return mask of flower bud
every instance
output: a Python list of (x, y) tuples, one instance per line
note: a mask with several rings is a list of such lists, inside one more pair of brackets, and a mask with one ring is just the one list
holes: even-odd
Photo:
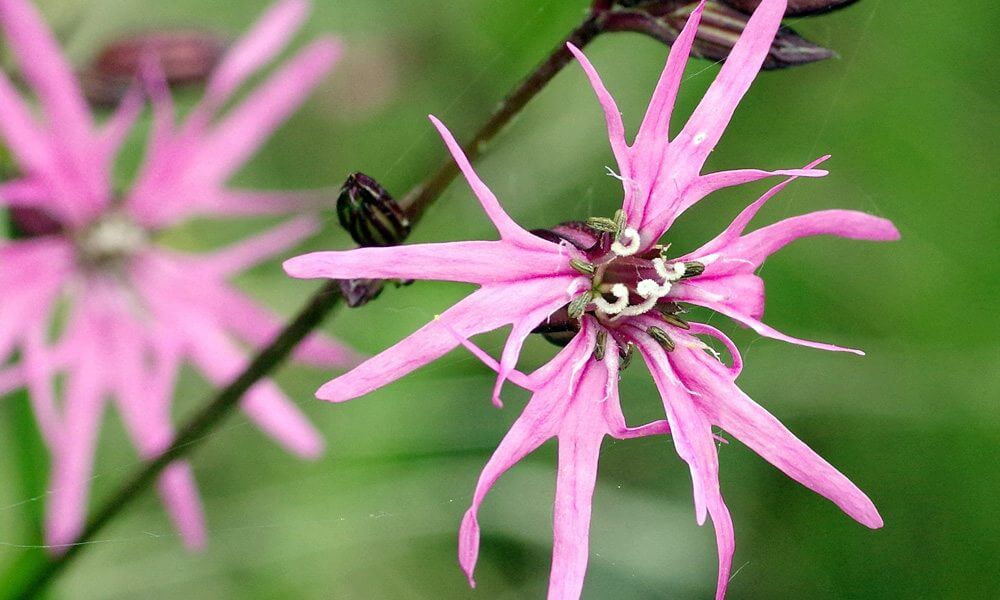
[(349, 176), (341, 190), (337, 202), (337, 211), (340, 223), (360, 246), (390, 246), (400, 244), (410, 233), (410, 223), (404, 212), (388, 192), (376, 180), (357, 171)]
[(13, 206), (8, 209), (11, 228), (14, 238), (28, 238), (58, 234), (63, 231), (63, 225), (49, 213), (42, 209), (31, 206)]
[(114, 106), (121, 100), (140, 72), (144, 61), (152, 58), (159, 64), (169, 85), (176, 86), (195, 84), (205, 81), (218, 64), (226, 48), (225, 44), (219, 36), (210, 32), (191, 30), (158, 30), (140, 34), (118, 40), (105, 46), (91, 64), (80, 76), (85, 95), (91, 103), (101, 106)]
[[(406, 214), (388, 192), (374, 179), (360, 172), (349, 175), (340, 191), (337, 202), (337, 211), (340, 224), (348, 231), (355, 242), (362, 247), (384, 247), (396, 245), (404, 241), (410, 232), (411, 226)], [(354, 279), (340, 281), (341, 291), (348, 306), (353, 307), (361, 306), (378, 297), (382, 291), (386, 281), (374, 279)], [(410, 284), (413, 280), (395, 280), (397, 286)]]
[[(785, 15), (787, 17), (812, 15), (827, 12), (845, 7), (857, 1), (858, 0), (789, 0)], [(751, 14), (757, 7), (762, 0), (722, 0), (722, 2), (747, 14)]]
[[(606, 3), (595, 3), (592, 8), (601, 31), (627, 31), (643, 33), (671, 46), (698, 3), (692, 0), (616, 0), (608, 7), (602, 8)], [(691, 55), (720, 61), (726, 58), (741, 35), (752, 11), (761, 0), (709, 0), (706, 4)], [(781, 26), (763, 65), (765, 69), (783, 68), (817, 61), (832, 57), (835, 53), (802, 38), (789, 28)], [(857, 0), (790, 0), (787, 16), (814, 14), (845, 6)]]

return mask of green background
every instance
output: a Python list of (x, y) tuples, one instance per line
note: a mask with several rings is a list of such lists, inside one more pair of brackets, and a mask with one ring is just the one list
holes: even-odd
[[(792, 184), (763, 211), (756, 224), (832, 206), (859, 209), (893, 219), (904, 236), (897, 244), (875, 244), (826, 238), (801, 241), (773, 257), (761, 271), (768, 285), (767, 322), (794, 335), (864, 348), (868, 357), (826, 353), (759, 338), (717, 317), (712, 322), (734, 336), (747, 362), (740, 386), (873, 497), (886, 522), (884, 530), (868, 531), (734, 442), (720, 448), (723, 489), (736, 524), (737, 548), (729, 598), (1000, 598), (1000, 517), (998, 509), (998, 322), (996, 314), (998, 224), (996, 36), (1000, 13), (996, 2), (931, 3), (866, 0), (836, 14), (788, 22), (800, 33), (841, 53), (836, 60), (760, 76), (706, 168), (791, 168), (830, 152), (830, 177)], [(315, 464), (294, 460), (237, 414), (193, 458), (211, 529), (207, 552), (186, 554), (152, 493), (101, 534), (55, 586), (56, 598), (542, 598), (548, 573), (555, 445), (548, 445), (503, 477), (481, 510), (483, 540), (476, 592), (469, 590), (455, 559), (457, 529), (480, 469), (525, 400), (511, 386), (505, 411), (489, 404), (493, 374), (458, 350), (402, 381), (345, 405), (326, 405), (311, 394), (333, 374), (288, 365), (276, 377), (326, 435), (330, 450)], [(353, 169), (370, 173), (398, 195), (421, 180), (445, 155), (425, 115), (433, 112), (466, 139), (502, 96), (583, 17), (585, 0), (332, 0), (319, 2), (300, 42), (326, 31), (343, 37), (347, 56), (307, 105), (239, 175), (237, 183), (257, 187), (334, 187)], [(605, 444), (595, 503), (586, 598), (711, 598), (717, 558), (712, 531), (695, 525), (689, 475), (666, 437)], [(514, 217), (527, 228), (610, 213), (620, 204), (620, 188), (603, 167), (613, 164), (598, 106), (579, 68), (572, 64), (491, 147), (476, 167)], [(80, 65), (105, 41), (132, 30), (192, 23), (236, 34), (266, 5), (257, 0), (150, 2), (43, 2)], [(0, 565), (16, 565), (37, 543), (46, 465), (22, 395), (0, 404)], [(470, 291), (465, 285), (421, 282), (329, 320), (327, 329), (364, 352), (376, 353), (409, 333)], [(614, 34), (597, 40), (588, 50), (634, 132), (666, 55), (666, 47), (636, 34)], [(413, 242), (476, 239), (495, 235), (464, 182), (450, 187), (411, 238)], [(717, 232), (767, 185), (714, 195), (681, 218), (667, 238), (679, 249), (691, 249)], [(291, 315), (316, 286), (283, 277), (276, 261), (242, 275), (238, 283), (281, 313)], [(114, 414), (105, 426), (93, 484), (96, 499), (104, 498), (138, 463)], [(208, 249), (265, 226), (266, 221), (191, 223), (164, 241), (188, 249)], [(663, 409), (643, 366), (627, 371), (621, 393), (630, 420), (654, 419)], [(689, 113), (718, 69), (705, 61), (692, 61), (677, 110)], [(196, 408), (209, 389), (189, 372), (177, 390), (177, 418)], [(554, 353), (550, 344), (533, 338), (523, 354), (522, 368), (534, 368)], [(327, 227), (310, 248), (348, 248), (330, 210)], [(493, 353), (503, 345), (501, 331), (479, 340)], [(143, 138), (138, 133), (129, 146), (134, 164)]]

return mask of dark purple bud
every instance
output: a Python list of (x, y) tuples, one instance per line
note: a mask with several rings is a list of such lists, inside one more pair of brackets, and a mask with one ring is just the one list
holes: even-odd
[(62, 224), (47, 212), (39, 208), (26, 206), (17, 206), (9, 208), (9, 219), (15, 237), (26, 238), (58, 234), (64, 230)]
[(341, 190), (337, 202), (337, 212), (341, 224), (360, 246), (390, 246), (400, 244), (410, 233), (410, 222), (403, 210), (386, 190), (374, 179), (358, 172), (350, 175)]
[[(674, 42), (697, 3), (690, 0), (618, 0), (597, 16), (601, 31), (626, 31), (643, 33), (668, 45)], [(742, 33), (749, 15), (726, 4), (756, 5), (757, 1), (729, 2), (722, 0), (710, 0), (706, 4), (691, 55), (712, 60), (720, 61), (726, 58)], [(767, 69), (781, 68), (814, 62), (835, 56), (834, 52), (803, 39), (791, 29), (781, 26), (762, 68)], [(855, 0), (791, 2), (796, 6), (796, 13), (790, 9), (788, 14), (811, 14), (845, 5)], [(818, 8), (818, 4), (831, 5)]]
[(102, 106), (114, 106), (121, 100), (140, 72), (144, 61), (154, 59), (160, 66), (169, 85), (178, 86), (201, 83), (205, 81), (218, 64), (226, 48), (226, 43), (217, 35), (208, 31), (186, 30), (162, 30), (143, 33), (118, 40), (104, 47), (88, 68), (80, 76), (86, 96), (91, 103)]
[(579, 318), (573, 318), (569, 315), (568, 306), (560, 309), (551, 314), (548, 318), (531, 332), (541, 334), (546, 340), (555, 345), (560, 347), (564, 347), (574, 338), (580, 327), (580, 323)]
[(383, 290), (383, 281), (371, 279), (352, 279), (350, 280), (340, 280), (339, 283), (341, 292), (348, 306), (353, 308), (363, 305), (379, 296)]
[[(858, 0), (789, 0), (787, 9), (785, 13), (786, 17), (812, 15), (827, 12), (845, 7), (856, 2)], [(750, 15), (757, 7), (762, 0), (721, 0), (726, 4)]]
[[(404, 241), (410, 232), (410, 222), (405, 213), (388, 192), (374, 179), (360, 172), (349, 175), (340, 191), (337, 202), (337, 212), (340, 223), (350, 234), (356, 243), (363, 247), (384, 247), (396, 245)], [(370, 279), (341, 280), (340, 289), (349, 307), (361, 306), (378, 297), (384, 288), (385, 281)], [(409, 285), (412, 281), (396, 280), (396, 286)]]

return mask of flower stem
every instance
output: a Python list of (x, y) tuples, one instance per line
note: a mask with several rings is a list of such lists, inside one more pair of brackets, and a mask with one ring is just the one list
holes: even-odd
[[(18, 561), (17, 575), (4, 597), (20, 599), (37, 598), (95, 538), (100, 531), (145, 491), (171, 462), (190, 453), (205, 440), (208, 434), (237, 407), (240, 399), (257, 382), (267, 376), (287, 358), (299, 343), (323, 321), (341, 302), (342, 298), (337, 280), (331, 281), (322, 288), (268, 346), (261, 350), (235, 380), (214, 395), (201, 410), (180, 427), (176, 438), (164, 453), (140, 467), (101, 505), (78, 538), (58, 556), (50, 558), (40, 551), (31, 559)], [(555, 76), (573, 58), (566, 47), (566, 41), (583, 48), (601, 32), (595, 12), (591, 14), (560, 43), (505, 99), (464, 149), (471, 161), (481, 155), (485, 147)], [(412, 223), (416, 223), (459, 173), (457, 166), (450, 158), (423, 182), (408, 192), (400, 203)]]

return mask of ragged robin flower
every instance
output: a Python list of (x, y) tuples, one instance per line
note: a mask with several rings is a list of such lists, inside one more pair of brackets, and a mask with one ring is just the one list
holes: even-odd
[[(785, 10), (784, 0), (763, 1), (707, 93), (681, 131), (668, 141), (670, 116), (704, 4), (698, 5), (673, 47), (634, 143), (627, 143), (619, 110), (585, 56), (572, 46), (603, 107), (624, 190), (623, 208), (613, 217), (564, 224), (548, 231), (530, 232), (515, 224), (475, 172), (450, 133), (431, 117), (499, 235), (500, 241), (468, 241), (308, 254), (285, 262), (286, 272), (300, 278), (407, 278), (468, 282), (481, 287), (404, 340), (321, 387), (316, 396), (336, 403), (355, 398), (397, 379), (463, 344), (499, 372), (493, 398), (498, 406), (501, 386), (508, 378), (534, 394), (485, 467), (459, 531), (459, 559), (471, 582), (479, 545), (478, 507), (500, 474), (552, 437), (558, 439), (558, 468), (553, 522), (554, 536), (549, 598), (578, 598), (582, 589), (588, 558), (589, 521), (601, 442), (606, 435), (621, 439), (668, 432), (691, 472), (698, 523), (712, 516), (719, 553), (717, 598), (725, 596), (734, 550), (734, 528), (720, 491), (715, 426), (735, 437), (791, 477), (824, 496), (867, 527), (878, 528), (883, 523), (870, 499), (734, 385), (743, 363), (734, 344), (716, 328), (683, 319), (682, 305), (688, 303), (716, 310), (769, 337), (817, 348), (843, 350), (835, 346), (790, 337), (760, 322), (764, 305), (763, 281), (754, 273), (767, 256), (800, 237), (826, 235), (865, 240), (895, 240), (899, 232), (884, 219), (853, 211), (828, 210), (790, 218), (746, 234), (746, 227), (762, 205), (795, 178), (824, 176), (816, 161), (804, 168), (772, 172), (750, 169), (699, 174), (762, 63)], [(787, 178), (742, 212), (724, 232), (698, 250), (676, 257), (660, 241), (678, 216), (712, 191), (774, 176)], [(635, 353), (645, 361), (662, 396), (666, 420), (627, 428), (619, 403), (617, 385), (620, 369)], [(514, 369), (523, 343), (534, 330), (569, 342), (551, 362), (527, 376)], [(508, 325), (512, 328), (498, 362), (474, 346), (469, 337)], [(733, 363), (725, 365), (700, 336), (714, 337), (727, 347)]]
[[(317, 219), (301, 215), (263, 234), (204, 256), (184, 253), (157, 245), (157, 233), (191, 216), (229, 216), (299, 212), (311, 201), (303, 194), (229, 189), (225, 184), (327, 73), (339, 55), (338, 43), (328, 38), (313, 42), (227, 111), (222, 110), (244, 83), (282, 51), (308, 14), (304, 0), (284, 0), (269, 10), (248, 35), (230, 49), (208, 81), (205, 96), (184, 121), (176, 124), (166, 82), (155, 61), (146, 66), (146, 86), (153, 101), (154, 121), (143, 167), (130, 189), (116, 193), (111, 184), (113, 164), (144, 103), (137, 87), (102, 126), (95, 125), (77, 80), (35, 7), (25, 0), (0, 0), (0, 25), (26, 79), (42, 107), (38, 117), (4, 74), (0, 74), (0, 134), (12, 153), (20, 175), (0, 184), (0, 201), (11, 210), (12, 222), (27, 238), (1, 242), (0, 253), (0, 356), (19, 355), (0, 375), (0, 392), (26, 386), (52, 465), (45, 519), (45, 541), (58, 551), (76, 538), (84, 523), (96, 442), (107, 399), (112, 398), (141, 457), (152, 458), (167, 448), (173, 436), (171, 416), (174, 380), (183, 362), (189, 361), (213, 384), (227, 384), (247, 363), (242, 344), (266, 345), (280, 328), (280, 320), (226, 281), (240, 271), (292, 247), (318, 229)], [(251, 389), (241, 403), (244, 411), (260, 428), (298, 456), (316, 457), (324, 448), (321, 436), (272, 380), (264, 380)], [(166, 467), (157, 489), (185, 543), (194, 549), (205, 544), (204, 521), (191, 467), (182, 460)], [(353, 364), (353, 353), (331, 340), (313, 336), (297, 351), (300, 360), (329, 367)]]

